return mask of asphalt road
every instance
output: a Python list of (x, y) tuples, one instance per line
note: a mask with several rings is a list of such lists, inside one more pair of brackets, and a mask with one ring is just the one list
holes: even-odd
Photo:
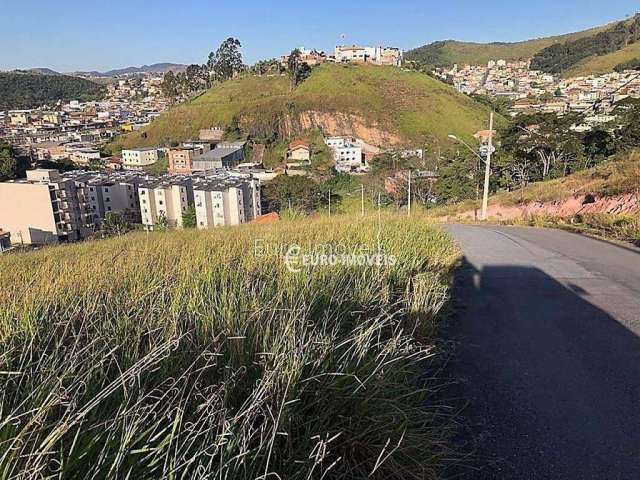
[(445, 371), (454, 381), (447, 394), (460, 406), (458, 446), (468, 455), (461, 464), (444, 472), (448, 478), (496, 479), (640, 479), (640, 250), (613, 244), (557, 230), (453, 225), (447, 228), (463, 249), (465, 262), (456, 283), (457, 312), (444, 333), (455, 352)]

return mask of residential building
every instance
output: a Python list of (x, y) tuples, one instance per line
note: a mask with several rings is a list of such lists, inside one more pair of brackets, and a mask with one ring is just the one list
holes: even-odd
[(75, 182), (77, 187), (83, 188), (86, 194), (86, 200), (94, 219), (94, 224), (100, 224), (103, 218), (109, 213), (117, 213), (130, 223), (141, 223), (141, 219), (138, 186), (146, 177), (122, 172), (108, 174), (76, 171), (63, 174), (64, 178)]
[(370, 63), (380, 65), (401, 66), (403, 59), (403, 52), (401, 49), (389, 47), (363, 47), (353, 45), (349, 46), (336, 46), (335, 51), (335, 61), (339, 63), (344, 62)]
[(197, 224), (197, 228), (204, 229), (221, 226), (237, 225), (251, 221), (261, 215), (260, 181), (249, 175), (237, 177), (205, 177), (195, 180), (193, 186)]
[(294, 141), (290, 143), (289, 148), (287, 154), (287, 162), (310, 162), (310, 158), (311, 152), (309, 143), (305, 140), (300, 139)]
[(188, 177), (182, 176), (170, 178), (152, 178), (142, 181), (138, 187), (142, 223), (147, 229), (152, 230), (160, 223), (165, 222), (167, 227), (174, 228), (183, 227), (183, 214), (193, 202), (193, 191), (192, 180)]
[(39, 245), (78, 240), (87, 237), (93, 232), (94, 226), (93, 218), (86, 200), (86, 192), (72, 180), (65, 179), (55, 170), (28, 170), (26, 179), (0, 183), (0, 221), (2, 229), (10, 233), (13, 243)]
[(124, 168), (140, 169), (143, 167), (152, 165), (158, 161), (158, 150), (155, 148), (139, 148), (137, 149), (132, 149), (122, 150), (122, 160)]
[(325, 139), (325, 143), (332, 149), (335, 162), (335, 167), (338, 172), (345, 173), (363, 173), (368, 171), (368, 164), (363, 153), (363, 147), (356, 140), (338, 137), (330, 137)]
[(216, 169), (229, 169), (238, 165), (244, 158), (244, 148), (247, 142), (220, 142), (213, 148), (210, 142), (185, 142), (179, 147), (171, 148), (169, 152), (169, 173), (174, 174), (189, 174), (193, 172), (203, 172)]
[(80, 148), (76, 149), (73, 149), (70, 154), (70, 159), (75, 163), (82, 165), (86, 165), (94, 161), (100, 161), (101, 156), (99, 151), (91, 148)]

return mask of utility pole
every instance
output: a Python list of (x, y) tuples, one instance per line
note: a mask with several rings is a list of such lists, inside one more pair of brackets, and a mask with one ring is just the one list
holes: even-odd
[(487, 153), (487, 157), (485, 163), (485, 172), (484, 187), (482, 207), (481, 220), (487, 220), (488, 212), (488, 199), (490, 182), (491, 168), (491, 158), (493, 147), (493, 125), (494, 115), (493, 110), (490, 115), (489, 134), (488, 148)]
[(411, 216), (411, 170), (409, 170), (408, 179), (408, 205), (407, 203), (408, 209), (408, 216)]
[(365, 216), (364, 199), (364, 185), (361, 185), (361, 216), (363, 217)]

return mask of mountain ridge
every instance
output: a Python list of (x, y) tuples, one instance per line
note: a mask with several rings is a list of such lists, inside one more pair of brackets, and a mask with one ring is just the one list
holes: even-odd
[(572, 42), (593, 36), (612, 28), (621, 23), (633, 20), (632, 16), (624, 20), (611, 22), (604, 25), (592, 27), (581, 31), (546, 37), (535, 38), (516, 42), (469, 42), (454, 40), (437, 41), (408, 51), (405, 55), (406, 60), (415, 61), (436, 67), (441, 66), (466, 65), (484, 65), (490, 60), (503, 59), (507, 61), (514, 61), (530, 59), (543, 50), (552, 46)]

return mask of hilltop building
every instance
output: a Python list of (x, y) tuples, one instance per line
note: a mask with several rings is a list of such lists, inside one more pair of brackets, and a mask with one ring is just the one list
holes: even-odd
[(335, 46), (335, 61), (338, 63), (346, 62), (369, 63), (380, 65), (387, 65), (399, 67), (402, 65), (403, 57), (403, 52), (401, 49), (389, 47), (362, 47), (354, 45), (350, 46)]

